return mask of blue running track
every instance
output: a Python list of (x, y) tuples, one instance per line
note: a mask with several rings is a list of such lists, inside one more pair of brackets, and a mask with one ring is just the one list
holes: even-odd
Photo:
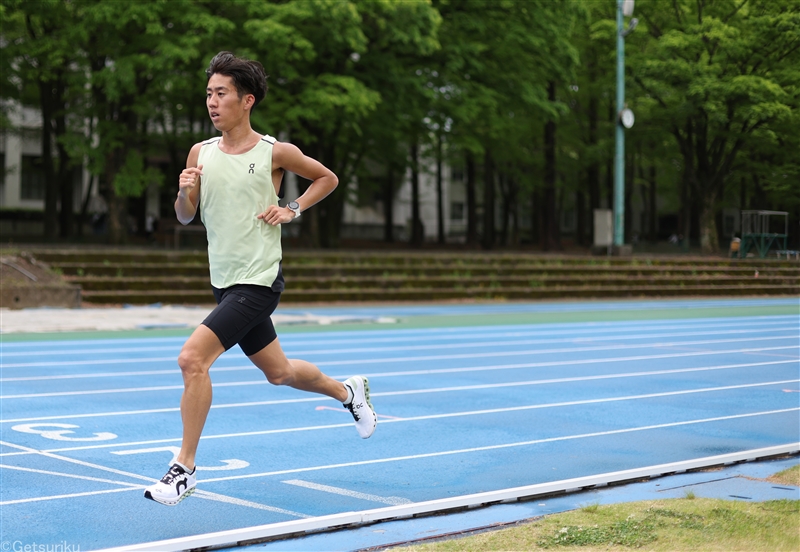
[[(116, 337), (3, 341), (0, 356), (0, 522), (3, 542), (62, 544), (86, 551), (466, 495), (799, 442), (800, 430), (800, 311), (797, 298), (754, 300), (369, 307), (325, 309), (325, 313), (398, 317), (403, 323), (348, 327), (278, 329), (287, 356), (307, 359), (338, 380), (358, 373), (369, 377), (380, 424), (372, 439), (359, 439), (349, 414), (334, 400), (268, 384), (237, 347), (228, 352), (213, 366), (214, 401), (200, 446), (198, 493), (172, 509), (144, 499), (141, 490), (162, 475), (180, 444), (182, 379), (175, 360), (185, 337), (161, 337), (154, 331)], [(612, 320), (548, 322), (548, 315), (614, 313)], [(440, 323), (415, 328), (414, 317), (436, 318)], [(502, 323), (502, 317), (514, 314), (514, 323)], [(539, 317), (528, 323), (517, 320), (527, 315)]]

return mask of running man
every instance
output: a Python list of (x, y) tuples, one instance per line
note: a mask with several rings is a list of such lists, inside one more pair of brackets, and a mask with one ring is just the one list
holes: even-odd
[[(254, 365), (262, 371), (270, 383), (326, 395), (343, 403), (353, 415), (357, 431), (362, 438), (369, 438), (377, 426), (377, 416), (370, 402), (367, 377), (354, 376), (341, 383), (324, 374), (314, 365), (303, 360), (287, 359), (280, 345), (270, 317), (278, 304), (284, 284), (281, 268), (281, 224), (289, 223), (331, 193), (338, 184), (337, 176), (319, 162), (306, 156), (295, 146), (257, 133), (251, 128), (250, 117), (252, 110), (267, 94), (267, 77), (260, 63), (239, 58), (228, 52), (220, 52), (211, 61), (207, 71), (207, 109), (213, 125), (222, 135), (194, 145), (188, 155), (186, 168), (181, 172), (175, 208), (177, 219), (184, 225), (192, 221), (200, 204), (202, 220), (207, 231), (211, 284), (218, 305), (186, 341), (177, 360), (185, 383), (180, 406), (183, 425), (183, 437), (180, 453), (161, 481), (147, 488), (145, 497), (166, 505), (175, 505), (194, 491), (196, 484), (196, 451), (212, 400), (212, 386), (208, 370), (223, 352), (238, 344)], [(285, 170), (312, 181), (304, 194), (284, 207), (278, 205), (278, 195)]]

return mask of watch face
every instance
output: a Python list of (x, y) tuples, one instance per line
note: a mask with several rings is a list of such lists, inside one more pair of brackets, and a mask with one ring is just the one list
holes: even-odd
[(297, 202), (293, 201), (291, 203), (290, 201), (287, 205), (288, 208), (293, 210), (297, 210), (299, 209), (299, 205)]

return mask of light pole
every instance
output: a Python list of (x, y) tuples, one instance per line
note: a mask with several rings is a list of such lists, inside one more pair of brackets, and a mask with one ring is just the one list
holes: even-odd
[(638, 22), (636, 19), (631, 19), (628, 29), (624, 29), (624, 17), (633, 15), (634, 0), (617, 0), (617, 94), (615, 130), (614, 214), (614, 226), (613, 245), (617, 248), (624, 244), (625, 190), (624, 180), (625, 164), (625, 128), (630, 128), (633, 124), (633, 113), (625, 107), (625, 76), (624, 39), (636, 26)]

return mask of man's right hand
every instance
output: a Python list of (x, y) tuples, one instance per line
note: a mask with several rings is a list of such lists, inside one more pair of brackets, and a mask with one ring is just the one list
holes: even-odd
[(197, 184), (199, 178), (202, 174), (202, 165), (195, 167), (186, 167), (181, 173), (179, 179), (179, 188), (178, 197), (183, 198), (188, 198), (190, 194)]

